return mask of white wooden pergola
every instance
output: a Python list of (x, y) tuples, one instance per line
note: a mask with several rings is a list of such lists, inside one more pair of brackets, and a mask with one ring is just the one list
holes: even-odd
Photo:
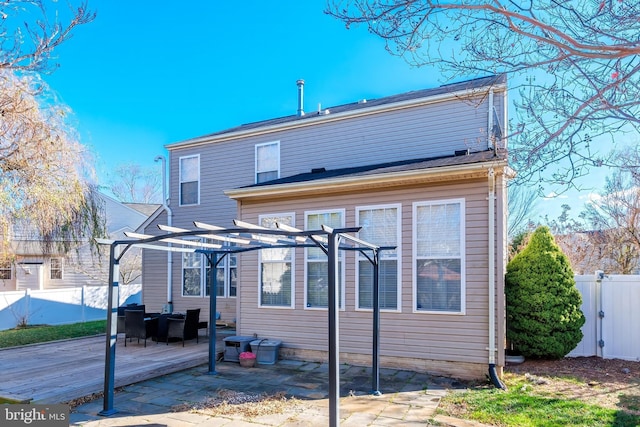
[[(125, 253), (132, 247), (155, 250), (188, 253), (203, 253), (210, 264), (209, 356), (209, 374), (215, 375), (216, 353), (216, 298), (217, 280), (216, 267), (228, 254), (276, 248), (319, 248), (328, 256), (328, 277), (329, 291), (328, 312), (329, 392), (330, 426), (339, 426), (339, 302), (338, 255), (340, 250), (359, 251), (373, 264), (372, 386), (372, 393), (379, 396), (379, 324), (379, 260), (381, 251), (395, 249), (395, 247), (383, 247), (366, 242), (354, 236), (361, 228), (331, 228), (323, 225), (320, 230), (300, 230), (277, 222), (275, 230), (236, 220), (233, 228), (226, 228), (195, 221), (193, 230), (167, 226), (158, 226), (165, 234), (155, 236), (135, 233), (126, 233), (128, 240), (100, 240), (99, 244), (110, 245), (109, 288), (105, 358), (103, 409), (99, 414), (108, 417), (118, 411), (113, 407), (117, 324), (119, 262)], [(201, 238), (206, 241), (196, 241), (193, 237)]]

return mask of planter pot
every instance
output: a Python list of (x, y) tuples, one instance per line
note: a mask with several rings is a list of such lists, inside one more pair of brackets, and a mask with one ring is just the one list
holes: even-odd
[(244, 359), (239, 359), (239, 362), (242, 367), (254, 367), (256, 362), (256, 359), (254, 358), (248, 358)]

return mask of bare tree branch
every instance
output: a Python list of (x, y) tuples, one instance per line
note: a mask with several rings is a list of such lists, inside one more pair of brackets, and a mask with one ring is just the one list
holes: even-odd
[[(6, 0), (0, 2), (0, 69), (10, 69), (16, 71), (49, 71), (58, 65), (50, 63), (53, 52), (57, 47), (70, 38), (76, 27), (92, 22), (96, 16), (95, 12), (89, 11), (85, 1), (75, 8), (69, 5), (69, 11), (70, 15), (68, 24), (63, 24), (60, 19), (63, 11), (57, 10), (50, 11), (47, 7), (48, 2), (44, 0)], [(33, 17), (32, 20), (25, 20), (26, 17)]]
[[(414, 66), (431, 66), (437, 69), (446, 81), (486, 74), (506, 73), (510, 75), (516, 116), (511, 122), (510, 153), (520, 182), (558, 184), (567, 188), (575, 185), (576, 178), (587, 174), (589, 169), (612, 161), (606, 154), (616, 145), (622, 132), (637, 132), (640, 125), (640, 19), (640, 1), (587, 0), (579, 2), (568, 2), (556, 0), (532, 1), (469, 0), (451, 1), (417, 0), (329, 0), (326, 12), (342, 21), (349, 27), (359, 24), (366, 25), (369, 31), (385, 40), (388, 52), (403, 57)], [(599, 146), (592, 147), (593, 140), (599, 141)]]

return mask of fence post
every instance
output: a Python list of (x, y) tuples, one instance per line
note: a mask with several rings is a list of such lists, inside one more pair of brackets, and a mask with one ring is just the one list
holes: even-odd
[[(26, 288), (25, 291), (25, 304), (24, 321), (25, 325), (29, 325), (29, 320), (31, 316), (31, 292), (30, 288)], [(17, 320), (20, 321), (20, 319)]]
[(86, 285), (83, 285), (81, 289), (81, 301), (80, 299), (81, 307), (81, 320), (82, 322), (86, 322), (86, 315), (85, 311), (86, 299)]

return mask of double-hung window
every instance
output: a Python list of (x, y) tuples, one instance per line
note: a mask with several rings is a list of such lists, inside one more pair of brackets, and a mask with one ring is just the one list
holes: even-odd
[[(232, 253), (227, 253), (221, 260), (220, 258), (216, 271), (216, 297), (237, 297), (237, 255)], [(205, 295), (210, 296), (211, 283), (210, 266), (206, 261), (205, 270), (206, 274), (205, 279), (206, 284)]]
[(195, 205), (199, 204), (200, 178), (200, 159), (199, 155), (194, 155), (190, 156), (180, 157), (179, 162), (179, 194), (180, 205)]
[(12, 278), (12, 267), (10, 262), (3, 262), (1, 263), (0, 264), (0, 280), (11, 280)]
[(51, 258), (50, 261), (50, 279), (55, 280), (59, 280), (63, 279), (63, 262), (62, 258)]
[[(399, 271), (401, 271), (399, 258), (401, 235), (400, 219), (401, 205), (392, 205), (360, 207), (356, 209), (356, 216), (357, 224), (361, 229), (358, 236), (365, 241), (381, 246), (397, 247), (393, 250), (380, 251), (378, 276), (379, 290), (379, 305), (381, 310), (400, 310), (401, 292)], [(364, 254), (358, 253), (356, 266), (357, 276), (356, 304), (358, 309), (373, 309), (373, 265)]]
[(255, 183), (261, 183), (279, 178), (280, 170), (280, 141), (265, 143), (255, 145)]
[[(182, 255), (182, 295), (187, 296), (206, 297), (210, 296), (211, 282), (210, 265), (206, 256), (200, 253), (189, 252)], [(216, 297), (235, 297), (237, 294), (237, 261), (236, 254), (228, 253), (219, 261), (216, 271)]]
[[(260, 258), (260, 296), (259, 304), (263, 307), (294, 307), (294, 293), (292, 279), (294, 277), (293, 268), (293, 256), (294, 252), (293, 248), (273, 248), (271, 249), (262, 249), (259, 254)], [(293, 213), (284, 213), (286, 214), (261, 215), (259, 219), (260, 226), (267, 228), (276, 228), (276, 222), (290, 226), (295, 226)]]
[(465, 212), (464, 199), (449, 200), (428, 202), (416, 202), (413, 206), (414, 236), (413, 240), (414, 266), (414, 311), (421, 312), (439, 312), (464, 313), (465, 307), (464, 291), (465, 285), (465, 228), (464, 224)]
[(182, 260), (182, 296), (202, 296), (203, 256), (203, 254), (192, 252), (183, 253)]
[[(327, 255), (319, 248), (306, 248), (305, 253), (305, 281), (306, 287), (305, 304), (307, 308), (327, 308), (329, 300), (328, 261)], [(344, 222), (345, 212), (343, 208), (339, 210), (312, 212), (305, 212), (305, 230), (320, 230), (322, 225), (326, 225), (333, 228), (340, 228), (344, 227)], [(342, 309), (344, 298), (344, 252), (340, 250), (337, 270), (338, 268), (339, 305)]]

